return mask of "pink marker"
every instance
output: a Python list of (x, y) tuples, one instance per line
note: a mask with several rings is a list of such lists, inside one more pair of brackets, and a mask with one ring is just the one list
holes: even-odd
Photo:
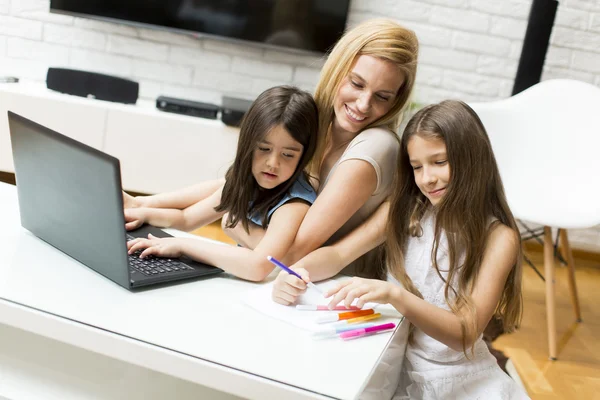
[(332, 309), (329, 309), (328, 306), (324, 305), (296, 305), (296, 309), (298, 310), (313, 311), (331, 311), (333, 310), (338, 311), (359, 310), (361, 308), (354, 306), (347, 307), (343, 306), (337, 306)]
[(383, 324), (365, 328), (352, 330), (350, 331), (344, 332), (339, 335), (342, 339), (346, 340), (358, 338), (372, 333), (393, 329), (397, 326), (393, 323), (387, 323)]

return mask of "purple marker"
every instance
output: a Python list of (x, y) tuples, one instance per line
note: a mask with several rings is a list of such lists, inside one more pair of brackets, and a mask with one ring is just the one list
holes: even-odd
[[(296, 272), (292, 270), (288, 267), (276, 259), (271, 256), (267, 256), (267, 259), (278, 267), (282, 269), (288, 273), (295, 276), (301, 280), (303, 280), (301, 276)], [(311, 282), (306, 282), (307, 286), (314, 289), (320, 293), (323, 294), (323, 293), (324, 292)]]

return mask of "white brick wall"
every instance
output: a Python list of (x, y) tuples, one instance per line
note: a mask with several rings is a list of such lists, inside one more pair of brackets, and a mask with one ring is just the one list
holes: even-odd
[(69, 65), (71, 68), (116, 75), (125, 76), (132, 76), (133, 68), (133, 61), (131, 58), (124, 56), (108, 54), (104, 52), (92, 51), (90, 50), (71, 48), (70, 59)]
[(0, 14), (8, 14), (10, 10), (10, 0), (0, 0)]
[(490, 100), (510, 95), (526, 28), (531, 0), (504, 0), (500, 2), (492, 0), (423, 0), (418, 2), (405, 0), (388, 1), (354, 0), (351, 4), (349, 22), (351, 26), (366, 19), (374, 17), (392, 17), (415, 31), (419, 37), (421, 48), (420, 64), (415, 95), (415, 100), (420, 103), (428, 103), (441, 100), (446, 97), (456, 97), (471, 100)]
[[(70, 16), (49, 13), (49, 0), (0, 0), (0, 75), (12, 75), (43, 82), (49, 66), (63, 66), (117, 75), (136, 80), (140, 83), (140, 97), (150, 101), (161, 95), (194, 99), (218, 104), (223, 94), (251, 98), (267, 88), (279, 84), (294, 84), (308, 90), (313, 90), (323, 63), (323, 57), (258, 47), (238, 42), (224, 41), (159, 30), (146, 29)], [(421, 48), (420, 63), (414, 100), (423, 105), (450, 97), (473, 101), (495, 100), (511, 94), (532, 0), (351, 0), (348, 25), (352, 26), (361, 21), (374, 17), (386, 17), (394, 19), (415, 31), (419, 37)], [(600, 86), (600, 0), (561, 0), (559, 6), (542, 79), (567, 77), (586, 81)], [(585, 237), (585, 243), (600, 235), (600, 229)]]
[[(48, 0), (0, 0), (0, 73), (18, 74), (25, 58), (33, 63), (22, 71), (23, 78), (42, 80), (44, 67), (61, 65), (119, 75), (140, 81), (142, 97), (153, 100), (157, 92), (173, 96), (165, 90), (189, 86), (187, 93), (203, 93), (213, 99), (218, 92), (251, 98), (270, 84), (295, 84), (308, 89), (314, 88), (323, 62), (321, 57), (251, 46), (241, 43), (204, 38), (164, 31), (139, 28), (50, 13)], [(531, 0), (351, 0), (349, 26), (376, 16), (391, 17), (413, 29), (419, 35), (422, 51), (415, 101), (428, 104), (448, 95), (476, 100), (490, 100), (508, 95), (516, 70), (526, 28)], [(560, 3), (543, 78), (558, 77), (571, 77), (597, 84), (600, 75), (598, 59), (600, 55), (600, 6), (598, 0), (565, 0)]]
[(543, 73), (542, 79), (561, 78), (569, 78), (581, 80), (597, 85), (600, 83), (600, 0), (565, 0), (560, 2)]
[(38, 40), (42, 40), (42, 28), (43, 24), (41, 22), (33, 21), (21, 18), (17, 18), (10, 16), (0, 16), (0, 35), (4, 35), (14, 37), (18, 37)]
[(74, 27), (49, 23), (44, 25), (43, 36), (42, 40), (46, 42), (65, 45), (70, 47), (81, 48), (103, 51), (106, 46), (107, 39), (105, 34)]

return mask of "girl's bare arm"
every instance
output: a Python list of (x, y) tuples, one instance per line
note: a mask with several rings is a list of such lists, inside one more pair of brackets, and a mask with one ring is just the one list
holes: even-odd
[(218, 189), (224, 185), (225, 181), (223, 178), (204, 182), (175, 191), (156, 194), (148, 196), (133, 196), (123, 193), (125, 208), (136, 208), (140, 207), (151, 208), (161, 208), (184, 209), (210, 196)]

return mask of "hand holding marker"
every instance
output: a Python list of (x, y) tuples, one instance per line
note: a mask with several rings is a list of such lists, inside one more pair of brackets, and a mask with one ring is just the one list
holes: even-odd
[[(296, 272), (292, 270), (288, 267), (282, 263), (271, 256), (267, 256), (267, 259), (278, 267), (282, 269), (288, 273), (295, 276), (304, 281), (302, 277)], [(324, 294), (322, 290), (317, 287), (314, 283), (310, 282), (306, 282), (307, 286), (314, 289), (319, 292), (319, 293)]]
[[(344, 329), (343, 325), (367, 321), (365, 320), (376, 319), (382, 315), (379, 313), (373, 313), (373, 310), (362, 310), (367, 311), (367, 315), (356, 316), (352, 317), (348, 316), (349, 319), (343, 319), (336, 316), (333, 321), (338, 321), (333, 323), (333, 332), (329, 330), (320, 333), (339, 333), (340, 338), (346, 340), (361, 337), (370, 334), (395, 328), (395, 324), (390, 323), (372, 326), (372, 324), (357, 325), (351, 330)], [(267, 259), (278, 267), (284, 270), (288, 273), (297, 277), (303, 281), (302, 277), (297, 273), (282, 263), (271, 256), (268, 256)], [(317, 290), (319, 293), (324, 294), (313, 282), (307, 282), (307, 286)], [(354, 314), (349, 312), (339, 314)], [(317, 306), (316, 310), (320, 309)]]

